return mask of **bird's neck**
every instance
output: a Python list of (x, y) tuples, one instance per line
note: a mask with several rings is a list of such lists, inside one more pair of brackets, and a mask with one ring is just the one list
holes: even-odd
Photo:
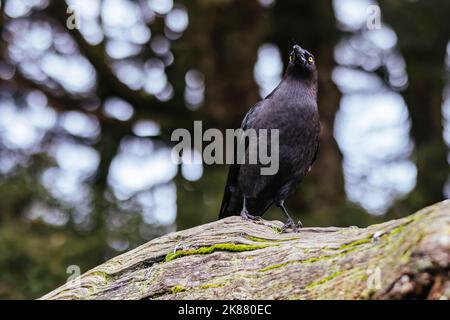
[(294, 80), (299, 80), (309, 84), (310, 85), (316, 85), (317, 87), (317, 71), (315, 70), (308, 70), (296, 65), (289, 64), (285, 72), (284, 78), (288, 78)]
[(317, 77), (316, 73), (312, 74), (310, 71), (309, 73), (303, 72), (289, 72), (287, 71), (282, 81), (285, 86), (286, 93), (292, 101), (297, 101), (301, 102), (300, 105), (307, 107), (317, 108)]

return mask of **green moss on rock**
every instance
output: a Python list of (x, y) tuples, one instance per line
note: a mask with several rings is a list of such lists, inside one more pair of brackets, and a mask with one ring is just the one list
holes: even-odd
[(208, 284), (205, 284), (200, 286), (200, 289), (218, 288), (222, 287), (226, 284), (222, 283), (212, 283)]
[(351, 248), (357, 246), (367, 243), (370, 243), (371, 241), (371, 239), (369, 238), (364, 238), (366, 239), (361, 239), (353, 241), (354, 242), (347, 243), (339, 247), (339, 250), (343, 250)]
[(186, 288), (182, 287), (184, 286), (178, 285), (173, 287), (168, 291), (173, 294), (181, 292), (186, 291)]
[(337, 277), (343, 273), (345, 271), (339, 271), (332, 274), (317, 281), (311, 283), (304, 288), (306, 289), (310, 289), (322, 284), (323, 284)]
[(265, 248), (270, 245), (251, 245), (243, 244), (225, 243), (221, 243), (206, 247), (202, 247), (194, 249), (182, 250), (176, 250), (178, 251), (168, 253), (165, 258), (165, 263), (170, 261), (184, 256), (193, 255), (201, 255), (210, 254), (216, 251), (222, 251), (237, 252), (250, 251)]
[(256, 242), (283, 242), (295, 240), (297, 240), (300, 238), (294, 238), (276, 239), (268, 239), (252, 236), (248, 235), (250, 236), (246, 236), (247, 239)]
[(279, 268), (287, 265), (292, 262), (286, 262), (284, 263), (277, 264), (269, 266), (268, 266), (259, 270), (259, 272), (265, 272), (270, 270)]

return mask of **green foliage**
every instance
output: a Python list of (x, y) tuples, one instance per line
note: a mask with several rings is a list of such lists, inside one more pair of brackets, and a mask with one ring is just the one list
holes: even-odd
[(77, 235), (64, 229), (58, 229), (40, 224), (32, 224), (28, 222), (9, 221), (0, 227), (0, 299), (35, 299), (59, 285), (63, 284), (71, 274), (66, 273), (67, 267), (71, 265), (77, 265), (82, 272), (104, 261), (105, 244), (103, 239), (93, 236), (84, 237), (83, 235)]

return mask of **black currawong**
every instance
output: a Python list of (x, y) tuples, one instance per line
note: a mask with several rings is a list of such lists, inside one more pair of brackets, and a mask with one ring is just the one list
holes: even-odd
[[(284, 205), (284, 200), (295, 191), (301, 181), (311, 168), (316, 158), (319, 144), (319, 137), (320, 127), (317, 103), (317, 73), (315, 61), (313, 55), (298, 45), (294, 45), (284, 77), (277, 87), (266, 97), (249, 110), (241, 125), (242, 130), (253, 129), (279, 129), (279, 171), (273, 175), (261, 175), (261, 164), (248, 164), (248, 160), (243, 164), (232, 164), (230, 168), (219, 215), (219, 219), (234, 215), (240, 215), (245, 219), (259, 219), (273, 203), (282, 210), (287, 217), (283, 230), (290, 228), (298, 232), (297, 226), (290, 216)], [(268, 143), (270, 147), (270, 137)]]

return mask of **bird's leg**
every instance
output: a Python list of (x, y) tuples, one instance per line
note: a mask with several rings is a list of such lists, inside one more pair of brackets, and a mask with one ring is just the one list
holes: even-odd
[(246, 198), (244, 195), (243, 200), (243, 208), (240, 214), (244, 221), (245, 220), (254, 220), (256, 221), (262, 219), (258, 216), (250, 215), (246, 207)]
[(283, 225), (282, 230), (284, 233), (288, 228), (292, 228), (294, 232), (299, 232), (299, 228), (301, 228), (303, 227), (301, 221), (298, 222), (298, 224), (295, 224), (294, 220), (292, 218), (289, 214), (287, 210), (284, 205), (284, 201), (280, 201), (276, 203), (277, 207), (279, 207), (287, 217), (287, 220), (285, 224)]

